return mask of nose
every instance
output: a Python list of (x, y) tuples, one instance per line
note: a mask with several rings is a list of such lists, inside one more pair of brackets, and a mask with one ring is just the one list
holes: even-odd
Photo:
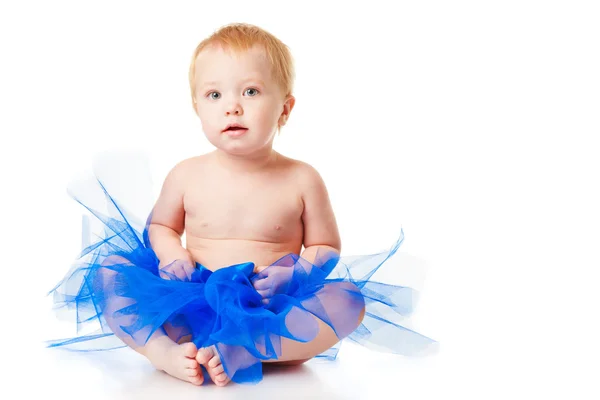
[(235, 115), (241, 115), (243, 114), (243, 110), (239, 102), (234, 102), (227, 106), (226, 111), (226, 116)]

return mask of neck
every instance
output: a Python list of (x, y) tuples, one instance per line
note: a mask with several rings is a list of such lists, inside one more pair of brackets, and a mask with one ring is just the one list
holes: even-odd
[(227, 153), (219, 149), (215, 150), (215, 157), (218, 163), (226, 169), (235, 172), (255, 172), (263, 170), (270, 166), (277, 158), (277, 153), (271, 148), (269, 148), (256, 153), (245, 155), (236, 155)]

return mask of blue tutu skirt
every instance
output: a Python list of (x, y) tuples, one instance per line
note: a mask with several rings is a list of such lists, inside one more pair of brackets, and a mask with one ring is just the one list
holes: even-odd
[[(230, 266), (213, 272), (197, 262), (194, 271), (182, 278), (159, 269), (159, 261), (148, 238), (149, 216), (142, 225), (121, 201), (118, 194), (123, 193), (123, 197), (152, 198), (147, 169), (130, 158), (97, 163), (94, 179), (70, 186), (70, 195), (88, 210), (95, 219), (99, 228), (92, 229), (89, 217), (84, 215), (82, 252), (70, 270), (51, 292), (56, 308), (71, 311), (78, 329), (76, 337), (49, 341), (47, 346), (77, 351), (90, 351), (142, 346), (159, 329), (178, 341), (192, 341), (198, 348), (214, 345), (220, 355), (226, 374), (236, 383), (254, 383), (262, 380), (262, 361), (279, 359), (282, 338), (303, 342), (312, 341), (320, 330), (316, 317), (330, 326), (340, 339), (350, 340), (373, 349), (404, 355), (414, 355), (426, 351), (435, 341), (401, 325), (400, 321), (413, 312), (416, 292), (412, 288), (377, 282), (371, 278), (398, 250), (403, 240), (403, 233), (388, 251), (362, 256), (340, 256), (334, 253), (319, 253), (312, 263), (295, 254), (286, 255), (259, 274), (254, 272), (254, 264), (250, 262)], [(284, 268), (288, 277), (265, 297), (254, 288), (255, 281), (276, 270)], [(336, 359), (339, 343), (319, 356), (329, 359)], [(98, 327), (94, 332), (82, 333), (89, 324)], [(364, 317), (357, 329), (358, 314), (364, 311)]]

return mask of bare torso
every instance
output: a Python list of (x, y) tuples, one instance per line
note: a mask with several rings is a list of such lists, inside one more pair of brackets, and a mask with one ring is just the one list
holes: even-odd
[(277, 161), (266, 170), (254, 173), (234, 173), (219, 167), (209, 154), (194, 159), (193, 172), (187, 176), (186, 189), (184, 196), (185, 220), (185, 239), (186, 247), (195, 261), (212, 270), (243, 262), (254, 262), (256, 266), (264, 266), (272, 264), (280, 258), (290, 253), (301, 254), (303, 238), (303, 225), (302, 221), (303, 203), (300, 189), (296, 179), (298, 165), (297, 161), (278, 155)]

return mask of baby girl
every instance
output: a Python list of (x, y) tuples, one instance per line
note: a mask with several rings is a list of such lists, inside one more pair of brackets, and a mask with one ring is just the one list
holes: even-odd
[[(51, 344), (55, 347), (112, 336), (146, 357), (157, 368), (177, 378), (200, 386), (204, 381), (203, 369), (218, 387), (231, 382), (256, 382), (262, 377), (262, 363), (296, 365), (320, 355), (348, 336), (355, 341), (403, 354), (429, 346), (433, 341), (387, 319), (391, 314), (410, 315), (413, 303), (410, 288), (370, 281), (372, 274), (400, 247), (401, 239), (387, 252), (357, 258), (349, 265), (342, 263), (340, 236), (326, 187), (319, 173), (307, 163), (287, 157), (273, 150), (274, 137), (288, 121), (294, 106), (293, 86), (294, 68), (288, 48), (272, 34), (252, 25), (236, 24), (225, 26), (200, 43), (193, 54), (190, 72), (192, 103), (214, 152), (180, 161), (168, 173), (142, 236), (132, 228), (101, 182), (102, 197), (109, 196), (114, 218), (91, 210), (106, 226), (109, 235), (81, 252), (93, 256), (59, 285), (77, 291), (63, 296), (63, 303), (77, 307), (77, 321), (101, 321), (103, 334)], [(347, 273), (333, 274), (341, 264)]]
[[(190, 69), (190, 81), (194, 110), (199, 116), (205, 136), (216, 149), (210, 153), (182, 161), (169, 172), (154, 208), (149, 230), (150, 239), (162, 269), (180, 277), (191, 275), (197, 262), (214, 271), (227, 266), (250, 261), (256, 265), (255, 272), (259, 272), (287, 254), (293, 253), (312, 263), (320, 247), (339, 252), (341, 247), (337, 225), (325, 185), (318, 172), (306, 163), (286, 157), (273, 150), (273, 141), (276, 134), (288, 121), (294, 107), (292, 58), (286, 46), (272, 35), (257, 27), (238, 24), (222, 28), (197, 47)], [(197, 349), (193, 343), (177, 343), (170, 339), (168, 333), (158, 332), (138, 352), (144, 355), (157, 367), (178, 378), (200, 385), (204, 380), (198, 364), (204, 365), (216, 385), (224, 385), (229, 381), (214, 347)], [(321, 324), (318, 336), (306, 344), (282, 338), (282, 354), (276, 361), (286, 363), (301, 363), (319, 354), (340, 340), (329, 326), (314, 317)], [(272, 285), (259, 279), (254, 282), (259, 293)], [(354, 312), (352, 325), (355, 329), (361, 322), (361, 312)], [(186, 248), (182, 247), (181, 237), (185, 233)]]

